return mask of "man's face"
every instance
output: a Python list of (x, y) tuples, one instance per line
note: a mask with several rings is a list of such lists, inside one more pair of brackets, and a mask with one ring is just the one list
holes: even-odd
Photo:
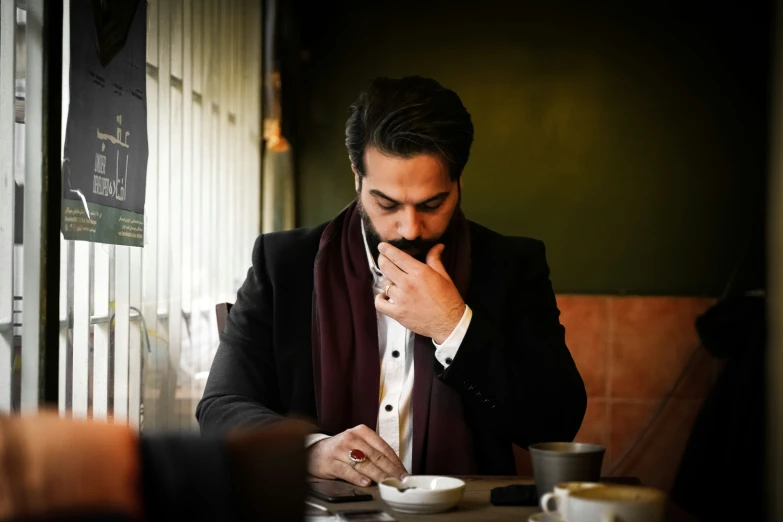
[(421, 261), (425, 260), (428, 251), (439, 242), (450, 223), (459, 202), (459, 181), (451, 181), (446, 162), (437, 156), (424, 154), (407, 159), (387, 156), (368, 146), (364, 158), (365, 177), (360, 178), (354, 167), (358, 203), (371, 253), (377, 262), (378, 253), (377, 246), (382, 241), (389, 243)]

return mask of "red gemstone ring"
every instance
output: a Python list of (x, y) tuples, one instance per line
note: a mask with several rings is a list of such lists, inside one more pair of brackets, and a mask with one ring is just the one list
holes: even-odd
[(366, 458), (365, 454), (359, 449), (352, 449), (349, 453), (349, 457), (352, 462), (352, 467), (355, 468), (357, 464), (364, 462)]

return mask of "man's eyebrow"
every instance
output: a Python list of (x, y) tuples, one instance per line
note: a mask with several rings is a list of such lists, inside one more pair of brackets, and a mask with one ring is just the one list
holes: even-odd
[[(398, 205), (402, 204), (402, 203), (386, 195), (378, 190), (373, 189), (369, 191), (370, 195), (382, 198), (394, 204)], [(446, 197), (451, 193), (447, 191), (444, 191), (433, 196), (422, 202), (416, 203), (416, 205), (424, 205), (432, 202), (440, 198)]]

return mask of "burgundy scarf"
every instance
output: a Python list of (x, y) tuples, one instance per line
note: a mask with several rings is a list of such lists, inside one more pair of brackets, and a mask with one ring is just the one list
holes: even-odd
[[(322, 235), (318, 253), (315, 260), (312, 333), (315, 394), (319, 425), (328, 433), (336, 434), (361, 424), (376, 429), (379, 404), (380, 366), (376, 310), (374, 305), (373, 284), (361, 230), (362, 221), (355, 201), (328, 224)], [(434, 377), (434, 347), (430, 339), (416, 334), (414, 345), (415, 376), (412, 402), (413, 424), (412, 474), (466, 475), (475, 473), (471, 434), (463, 415), (462, 403), (458, 392)], [(466, 297), (470, 276), (470, 242), (468, 221), (458, 209), (444, 239), (447, 246), (442, 257), (443, 264), (462, 295)]]

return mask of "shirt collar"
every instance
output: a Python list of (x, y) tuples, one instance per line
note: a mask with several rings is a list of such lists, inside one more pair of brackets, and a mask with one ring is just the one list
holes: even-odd
[(384, 276), (383, 275), (379, 268), (378, 268), (372, 255), (369, 249), (369, 246), (367, 242), (366, 234), (363, 222), (361, 228), (366, 253), (368, 260), (368, 264), (371, 272), (376, 279)]

